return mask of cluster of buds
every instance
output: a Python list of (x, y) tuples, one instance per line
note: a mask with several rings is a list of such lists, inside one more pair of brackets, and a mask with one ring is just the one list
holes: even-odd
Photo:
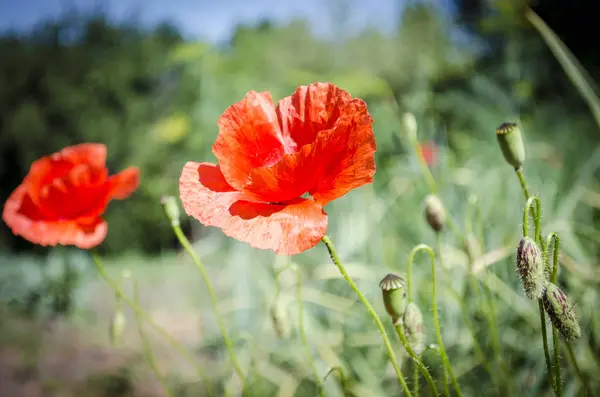
[(564, 292), (556, 285), (549, 281), (541, 251), (538, 245), (534, 240), (528, 237), (523, 237), (520, 242), (517, 249), (516, 262), (517, 271), (526, 295), (529, 299), (542, 299), (544, 308), (552, 323), (559, 331), (567, 341), (572, 341), (580, 337), (581, 333), (580, 327), (572, 304)]
[(395, 325), (401, 325), (404, 333), (409, 344), (416, 354), (420, 354), (424, 349), (425, 339), (423, 317), (421, 312), (417, 305), (413, 302), (408, 303), (406, 288), (406, 284), (403, 278), (393, 274), (389, 274), (381, 280), (380, 285), (382, 292), (383, 300), (386, 310), (392, 319)]

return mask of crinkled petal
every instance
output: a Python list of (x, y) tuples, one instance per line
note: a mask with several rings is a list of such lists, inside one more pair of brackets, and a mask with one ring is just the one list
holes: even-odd
[(310, 191), (313, 198), (324, 207), (329, 202), (343, 196), (351, 190), (372, 182), (376, 169), (374, 156), (376, 149), (376, 143), (372, 127), (373, 119), (368, 113), (366, 104), (362, 100), (354, 99), (345, 110), (345, 115), (338, 120), (334, 128), (326, 133), (319, 135), (314, 155), (319, 164), (315, 172), (318, 176), (317, 183)]
[(298, 87), (293, 94), (280, 100), (276, 109), (283, 134), (290, 137), (294, 141), (298, 148), (314, 142), (320, 131), (331, 129), (344, 112), (345, 108), (352, 100), (351, 94), (330, 83), (318, 83)]
[(273, 164), (280, 160), (284, 153), (295, 151), (294, 143), (281, 133), (272, 98), (268, 92), (258, 93), (254, 91), (249, 91), (243, 100), (229, 107), (219, 119), (219, 134), (213, 146), (213, 152), (217, 159), (223, 174), (230, 185), (240, 190), (249, 182), (250, 171), (254, 168)]
[(255, 248), (272, 250), (279, 254), (294, 255), (314, 247), (325, 235), (327, 227), (327, 216), (319, 204), (311, 200), (297, 198), (285, 204), (274, 204), (257, 202), (228, 184), (219, 167), (215, 164), (187, 162), (183, 169), (180, 181), (180, 196), (186, 213), (207, 226), (220, 227), (226, 235), (249, 244)]
[(119, 173), (114, 175), (109, 178), (109, 182), (111, 185), (111, 197), (117, 199), (122, 200), (127, 198), (136, 190), (139, 185), (140, 181), (140, 175), (138, 167), (129, 167)]
[(254, 169), (251, 174), (251, 182), (243, 189), (249, 196), (269, 202), (283, 202), (309, 192), (317, 202), (324, 206), (330, 201), (342, 196), (351, 190), (371, 182), (375, 171), (374, 155), (376, 147), (372, 126), (372, 120), (363, 101), (354, 99), (342, 111), (342, 116), (338, 117), (332, 128), (320, 131), (313, 143), (305, 145), (296, 153), (284, 155), (281, 161), (272, 166)]
[(94, 168), (104, 168), (106, 163), (107, 149), (104, 144), (96, 143), (83, 143), (77, 145), (66, 147), (59, 152), (52, 155), (51, 156), (54, 160), (63, 159), (75, 164), (87, 164)]
[(15, 235), (19, 235), (31, 242), (42, 246), (73, 245), (83, 249), (87, 249), (97, 246), (105, 239), (107, 232), (107, 223), (99, 217), (83, 225), (74, 220), (51, 220), (38, 210), (29, 196), (26, 186), (20, 185), (11, 195), (5, 204), (2, 217), (5, 222)]

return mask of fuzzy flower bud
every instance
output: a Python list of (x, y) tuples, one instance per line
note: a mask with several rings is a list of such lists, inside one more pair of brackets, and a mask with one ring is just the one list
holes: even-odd
[(424, 199), (423, 204), (425, 212), (425, 216), (427, 221), (431, 227), (435, 232), (440, 232), (443, 228), (446, 218), (446, 212), (442, 203), (440, 199), (435, 195), (429, 195)]
[(385, 308), (394, 321), (402, 317), (405, 311), (407, 303), (407, 294), (404, 279), (394, 274), (389, 274), (381, 280), (379, 285), (381, 289)]
[(501, 149), (506, 161), (516, 169), (520, 169), (525, 161), (525, 149), (520, 128), (517, 123), (502, 123), (496, 130), (496, 135)]
[(424, 325), (422, 313), (416, 304), (412, 301), (406, 308), (403, 318), (403, 329), (408, 342), (416, 354), (420, 354), (424, 348), (425, 336), (424, 329)]
[(161, 199), (161, 203), (167, 217), (171, 222), (172, 226), (180, 226), (180, 209), (174, 196), (162, 196)]
[(273, 327), (275, 331), (279, 338), (284, 339), (288, 339), (291, 330), (290, 328), (286, 310), (278, 300), (273, 305), (270, 310), (271, 319)]
[(544, 307), (552, 323), (559, 331), (567, 341), (572, 341), (579, 338), (581, 335), (581, 330), (573, 306), (565, 293), (556, 285), (552, 283), (548, 283), (543, 298)]
[(520, 240), (517, 250), (516, 261), (517, 271), (523, 287), (526, 296), (532, 300), (541, 298), (544, 292), (545, 284), (545, 278), (544, 267), (541, 250), (532, 238), (525, 237)]

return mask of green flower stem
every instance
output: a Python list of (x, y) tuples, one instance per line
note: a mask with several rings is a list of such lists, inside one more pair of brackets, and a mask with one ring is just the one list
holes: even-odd
[[(152, 351), (151, 345), (143, 329), (143, 320), (137, 312), (135, 312), (137, 326), (145, 357), (149, 364), (159, 383), (164, 390), (166, 395), (169, 397), (174, 397), (173, 393), (170, 389), (164, 377), (160, 372), (156, 359)], [(133, 299), (136, 304), (139, 305), (139, 287), (136, 279), (132, 277), (133, 291)]]
[(571, 343), (565, 341), (565, 342), (570, 360), (574, 368), (576, 373), (580, 380), (583, 386), (584, 392), (584, 396), (591, 397), (594, 395), (591, 390), (587, 382), (587, 380), (582, 371), (577, 361), (576, 355), (574, 351)]
[(323, 382), (317, 371), (306, 333), (304, 321), (304, 315), (302, 295), (302, 290), (303, 286), (302, 279), (302, 274), (300, 270), (296, 265), (292, 268), (295, 272), (297, 277), (297, 285), (296, 289), (297, 295), (298, 327), (299, 334), (304, 348), (307, 359), (316, 381), (320, 396), (322, 397), (326, 396)]
[(322, 383), (324, 384), (329, 376), (335, 372), (339, 372), (340, 380), (344, 396), (349, 396), (349, 384), (344, 372), (341, 367), (337, 366), (335, 366), (330, 369), (324, 377)]
[[(438, 392), (433, 379), (425, 366), (414, 351), (408, 342), (403, 329), (401, 322), (396, 322), (394, 325), (396, 332), (408, 354), (410, 355), (413, 360), (413, 364), (417, 366), (425, 378), (434, 396), (438, 396)], [(415, 380), (416, 380), (418, 384), (418, 376)]]
[(454, 374), (453, 369), (451, 365), (445, 349), (440, 327), (436, 293), (436, 271), (435, 254), (432, 248), (424, 244), (419, 244), (413, 248), (408, 260), (412, 261), (416, 252), (423, 250), (429, 254), (431, 260), (432, 270), (432, 303), (433, 319), (435, 327), (437, 340), (439, 346), (440, 352), (444, 366), (448, 372), (457, 396), (462, 397), (462, 392)]
[[(525, 196), (526, 202), (523, 218), (523, 236), (528, 237), (528, 221), (530, 211), (533, 211), (533, 215), (535, 223), (535, 241), (542, 246), (543, 257), (545, 250), (545, 244), (541, 237), (541, 218), (542, 214), (541, 207), (541, 202), (538, 196), (530, 196), (525, 178), (521, 168), (515, 170), (521, 185), (523, 192)], [(549, 379), (555, 395), (559, 397), (561, 394), (558, 389), (554, 374), (552, 370), (552, 365), (550, 357), (547, 337), (545, 313), (541, 297), (538, 302), (540, 317), (542, 338), (544, 353)], [(532, 205), (535, 200), (536, 204), (535, 210), (532, 210)]]
[(230, 360), (235, 371), (241, 383), (242, 390), (245, 390), (245, 377), (241, 368), (234, 350), (233, 344), (230, 338), (226, 327), (217, 307), (217, 298), (210, 278), (203, 264), (179, 225), (172, 222), (172, 227), (176, 236), (183, 247), (190, 256), (198, 269), (199, 270), (204, 281), (210, 298), (213, 313), (216, 319), (229, 354)]
[[(548, 237), (545, 244), (546, 250), (545, 258), (546, 257), (551, 244), (554, 240), (553, 259), (553, 265), (551, 273), (550, 280), (552, 283), (556, 284), (557, 280), (559, 261), (560, 239), (556, 233), (552, 232)], [(560, 352), (558, 333), (556, 327), (552, 325), (552, 332), (554, 356), (555, 379), (558, 392), (562, 395), (562, 382), (561, 377), (560, 356), (559, 358)]]
[(297, 285), (296, 291), (297, 295), (298, 326), (298, 330), (303, 347), (305, 351), (306, 357), (310, 367), (313, 373), (321, 396), (325, 396), (326, 394), (323, 386), (323, 382), (319, 376), (315, 365), (306, 334), (304, 319), (304, 308), (302, 296), (302, 274), (299, 268), (293, 264), (288, 264), (275, 272), (275, 296), (274, 300), (276, 301), (279, 297), (281, 289), (279, 279), (280, 276), (285, 270), (290, 269), (294, 271), (296, 275)]
[(154, 329), (158, 333), (176, 350), (195, 368), (198, 375), (202, 379), (208, 394), (211, 396), (215, 396), (210, 381), (205, 374), (204, 370), (199, 365), (193, 355), (166, 331), (153, 321), (154, 320), (131, 299), (126, 295), (120, 287), (107, 273), (98, 254), (92, 250), (91, 254), (95, 265), (100, 275), (119, 297), (123, 301), (129, 305), (137, 316), (142, 319)]
[(419, 377), (420, 369), (416, 362), (413, 362), (413, 393), (414, 397), (418, 397), (419, 395), (419, 383), (420, 378)]
[(336, 250), (332, 242), (328, 236), (324, 236), (322, 240), (326, 246), (333, 262), (338, 268), (343, 277), (350, 287), (355, 293), (375, 322), (381, 335), (389, 358), (406, 397), (412, 397), (412, 395), (399, 366), (392, 346), (386, 332), (383, 324), (373, 307), (354, 282), (349, 275), (340, 260)]

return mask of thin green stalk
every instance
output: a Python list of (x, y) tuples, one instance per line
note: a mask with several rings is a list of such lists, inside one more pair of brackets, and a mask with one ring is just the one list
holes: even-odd
[(158, 333), (176, 350), (194, 367), (197, 373), (204, 383), (207, 393), (211, 396), (215, 396), (210, 381), (205, 374), (204, 370), (199, 365), (193, 355), (166, 331), (153, 321), (154, 320), (132, 300), (126, 295), (120, 287), (107, 273), (98, 254), (92, 250), (92, 257), (95, 265), (100, 275), (105, 281), (123, 301), (129, 305), (135, 313), (154, 329)]
[(297, 276), (297, 285), (296, 289), (297, 295), (298, 327), (299, 334), (305, 351), (306, 356), (316, 381), (320, 396), (322, 397), (326, 396), (326, 394), (322, 380), (319, 375), (315, 364), (307, 337), (304, 322), (304, 313), (302, 297), (302, 274), (300, 270), (296, 265), (293, 268)]
[[(535, 223), (535, 241), (542, 247), (543, 256), (545, 256), (545, 243), (542, 239), (541, 234), (541, 218), (542, 214), (541, 207), (541, 200), (536, 196), (530, 196), (525, 178), (521, 168), (515, 169), (523, 191), (526, 200), (526, 204), (523, 217), (523, 235), (524, 237), (528, 236), (528, 225), (529, 213), (532, 209), (532, 205), (535, 200), (536, 206), (533, 215)], [(560, 397), (561, 393), (557, 385), (554, 372), (553, 373), (548, 344), (546, 328), (546, 322), (542, 299), (540, 298), (538, 301), (541, 325), (542, 339), (546, 364), (549, 378), (551, 384), (555, 395)]]
[(344, 396), (349, 396), (349, 388), (348, 381), (346, 377), (344, 372), (341, 367), (336, 366), (331, 368), (330, 369), (324, 377), (322, 383), (324, 384), (329, 376), (334, 372), (338, 372), (340, 377), (340, 380)]
[(332, 242), (328, 236), (324, 236), (322, 240), (326, 246), (333, 262), (338, 268), (343, 277), (350, 287), (355, 293), (375, 322), (382, 337), (387, 354), (394, 369), (398, 379), (404, 391), (405, 397), (412, 397), (411, 393), (399, 366), (392, 346), (385, 330), (385, 328), (381, 320), (373, 307), (354, 282), (349, 275), (340, 260), (336, 250)]
[(546, 362), (547, 369), (551, 384), (555, 395), (559, 396), (559, 395), (552, 369), (547, 338), (545, 314), (543, 306), (543, 302), (541, 298), (538, 301), (540, 316), (542, 337), (544, 350), (544, 354)]
[(218, 310), (217, 299), (211, 280), (203, 264), (179, 225), (172, 222), (171, 226), (180, 243), (192, 259), (199, 271), (205, 283), (210, 299), (213, 312), (218, 324), (225, 344), (228, 351), (231, 363), (240, 381), (242, 390), (245, 390), (245, 377), (237, 358), (233, 345), (223, 320)]
[(413, 362), (413, 393), (414, 397), (418, 397), (419, 395), (419, 387), (420, 379), (419, 377), (420, 369), (416, 362)]
[(574, 351), (571, 343), (565, 341), (565, 345), (566, 345), (569, 357), (577, 375), (581, 382), (584, 390), (584, 396), (589, 397), (593, 397), (593, 393), (589, 387), (587, 380), (582, 371), (579, 365)]
[[(144, 354), (156, 378), (168, 397), (174, 397), (173, 393), (170, 389), (164, 377), (160, 371), (150, 343), (143, 329), (143, 320), (137, 312), (135, 312), (137, 326)], [(133, 299), (135, 303), (139, 305), (139, 287), (136, 279), (132, 277), (133, 293)]]
[[(554, 240), (553, 255), (553, 264), (550, 281), (556, 285), (558, 272), (559, 260), (560, 240), (557, 233), (553, 232), (548, 237), (545, 244), (546, 250), (545, 258), (546, 256), (547, 258), (550, 245)], [(558, 392), (562, 395), (561, 365), (560, 367), (560, 352), (558, 332), (555, 326), (553, 324), (552, 331), (554, 357), (555, 379)]]
[(431, 247), (424, 244), (416, 245), (411, 252), (409, 258), (409, 262), (413, 261), (414, 257), (417, 252), (422, 250), (427, 252), (430, 256), (432, 268), (432, 303), (433, 319), (435, 327), (437, 340), (442, 358), (444, 366), (448, 372), (457, 396), (462, 397), (462, 392), (454, 374), (453, 369), (451, 365), (445, 349), (440, 327), (436, 293), (436, 271), (435, 254)]
[[(425, 366), (414, 351), (408, 342), (401, 323), (397, 321), (394, 325), (395, 330), (403, 345), (408, 354), (410, 355), (413, 360), (413, 364), (417, 366), (425, 378), (434, 396), (438, 396), (438, 392), (433, 379)], [(418, 384), (418, 376), (416, 380)]]

